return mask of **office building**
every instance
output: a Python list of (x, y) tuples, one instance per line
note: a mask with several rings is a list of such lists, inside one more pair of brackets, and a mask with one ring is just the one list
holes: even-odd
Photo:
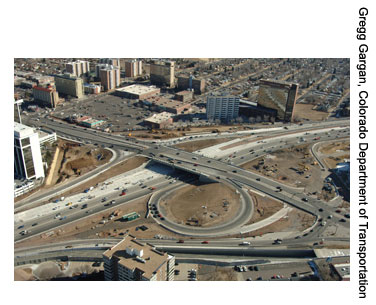
[(84, 74), (90, 72), (90, 65), (88, 61), (76, 60), (78, 61), (70, 62), (65, 64), (65, 68), (67, 72), (75, 76), (79, 77)]
[(294, 109), (296, 101), (298, 88), (298, 84), (281, 81), (273, 80), (267, 80), (261, 79), (259, 86), (258, 105), (267, 108), (273, 109), (277, 111), (277, 119), (282, 120), (288, 122), (292, 121), (294, 116)]
[(53, 88), (50, 86), (46, 87), (48, 88), (34, 86), (33, 91), (34, 101), (44, 106), (52, 108), (55, 108), (56, 106), (59, 102), (59, 98), (58, 93), (55, 88)]
[(115, 93), (119, 96), (132, 99), (138, 99), (140, 100), (148, 98), (156, 95), (160, 93), (160, 88), (156, 88), (155, 86), (148, 86), (135, 84), (129, 86), (117, 89)]
[(173, 61), (168, 61), (154, 60), (150, 65), (150, 79), (151, 83), (160, 86), (166, 86), (172, 88), (176, 87), (175, 86), (175, 62)]
[(202, 94), (205, 90), (205, 80), (203, 79), (196, 79), (191, 75), (188, 77), (182, 76), (178, 76), (178, 79), (177, 86), (179, 90), (184, 90), (193, 89), (195, 94)]
[(125, 63), (125, 76), (128, 77), (137, 77), (141, 75), (142, 75), (142, 62), (143, 61), (134, 59), (132, 60), (126, 60)]
[(33, 130), (33, 128), (24, 125), (14, 121), (14, 168), (15, 176), (22, 178), (28, 179), (39, 178), (44, 177), (44, 172), (39, 139), (38, 133)]
[(166, 253), (161, 252), (152, 247), (151, 245), (139, 242), (136, 238), (128, 234), (124, 239), (103, 254), (105, 280), (110, 281), (174, 281), (175, 257)]
[(63, 75), (56, 75), (55, 78), (56, 90), (61, 94), (67, 95), (78, 98), (82, 98), (84, 95), (83, 81), (82, 79), (77, 77), (70, 74), (65, 74)]
[(115, 58), (102, 58), (99, 60), (99, 64), (106, 64), (114, 66), (120, 68), (120, 60)]
[(120, 68), (115, 66), (109, 65), (104, 66), (106, 67), (101, 67), (99, 71), (99, 76), (101, 81), (101, 85), (102, 85), (105, 91), (113, 90), (114, 89), (119, 86), (120, 86)]
[(239, 109), (239, 97), (224, 94), (222, 95), (212, 95), (207, 96), (207, 102), (206, 106), (207, 118), (213, 120), (218, 119), (222, 121), (229, 121), (238, 117)]

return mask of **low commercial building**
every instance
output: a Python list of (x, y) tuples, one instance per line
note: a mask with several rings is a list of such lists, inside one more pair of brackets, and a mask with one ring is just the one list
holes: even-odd
[(93, 84), (89, 84), (85, 83), (84, 86), (84, 92), (87, 94), (99, 94), (101, 91), (101, 86)]
[(59, 93), (72, 96), (72, 97), (81, 98), (84, 96), (83, 81), (81, 78), (74, 76), (70, 74), (64, 74), (62, 75), (56, 75), (55, 78), (56, 89)]
[(175, 261), (175, 257), (169, 254), (158, 251), (151, 245), (139, 242), (133, 235), (127, 235), (124, 239), (110, 249), (103, 253), (104, 269), (104, 276), (106, 281), (174, 281)]
[(154, 96), (143, 100), (144, 105), (154, 106), (160, 111), (165, 111), (170, 112), (174, 114), (180, 114), (191, 109), (191, 104), (189, 103), (183, 103), (179, 101), (173, 100), (159, 96)]
[(123, 216), (122, 219), (122, 220), (127, 221), (131, 221), (136, 219), (140, 217), (140, 215), (136, 212), (132, 212), (130, 213), (129, 213)]
[(44, 143), (48, 143), (52, 144), (52, 143), (56, 142), (57, 138), (56, 133), (54, 132), (48, 132), (44, 130), (38, 130), (38, 135), (41, 148)]
[(38, 133), (32, 128), (14, 121), (14, 171), (16, 176), (21, 177), (27, 179), (36, 179), (44, 177), (44, 172), (39, 140)]
[(131, 85), (126, 87), (120, 88), (115, 91), (115, 94), (119, 96), (131, 99), (140, 99), (138, 100), (146, 99), (150, 97), (154, 96), (160, 93), (160, 89), (155, 87), (156, 86), (150, 86), (140, 85), (134, 84), (136, 85)]
[(189, 101), (193, 100), (193, 90), (185, 90), (176, 93), (174, 98), (179, 101), (186, 102), (191, 102)]
[(154, 114), (150, 117), (145, 119), (144, 122), (145, 126), (147, 126), (153, 129), (163, 129), (167, 127), (173, 123), (173, 121), (172, 114), (167, 112), (160, 112), (162, 113)]
[(187, 76), (179, 76), (177, 85), (179, 90), (182, 90), (193, 89), (195, 94), (202, 94), (205, 90), (205, 80), (203, 79), (196, 79), (191, 76), (185, 77)]
[(104, 122), (103, 120), (99, 120), (92, 118), (87, 118), (89, 119), (82, 120), (78, 123), (81, 125), (85, 127), (93, 128), (101, 125), (105, 123)]
[(50, 86), (46, 88), (42, 87), (37, 87), (36, 85), (33, 89), (33, 91), (34, 101), (42, 105), (47, 107), (54, 108), (58, 105), (59, 101), (59, 97), (58, 93), (55, 88), (54, 88)]

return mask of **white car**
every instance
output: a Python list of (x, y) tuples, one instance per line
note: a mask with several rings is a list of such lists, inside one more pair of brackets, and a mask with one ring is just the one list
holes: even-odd
[(250, 245), (250, 242), (246, 241), (242, 241), (244, 242), (240, 243), (240, 245)]

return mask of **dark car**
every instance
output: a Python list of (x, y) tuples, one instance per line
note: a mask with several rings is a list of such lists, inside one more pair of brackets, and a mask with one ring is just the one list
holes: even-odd
[(36, 222), (37, 223), (33, 223), (32, 226), (35, 226), (39, 224)]

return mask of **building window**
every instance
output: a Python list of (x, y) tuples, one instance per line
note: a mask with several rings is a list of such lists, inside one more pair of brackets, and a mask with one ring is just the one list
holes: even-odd
[(30, 145), (30, 138), (25, 138), (21, 140), (22, 146), (23, 147), (29, 145)]
[(30, 147), (23, 148), (23, 153), (25, 164), (27, 176), (27, 178), (29, 178), (35, 175), (35, 171), (33, 161), (31, 147), (29, 146)]

